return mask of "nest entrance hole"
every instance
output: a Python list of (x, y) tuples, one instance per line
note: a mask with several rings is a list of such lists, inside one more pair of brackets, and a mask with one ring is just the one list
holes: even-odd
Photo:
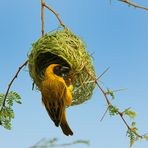
[(37, 56), (36, 61), (36, 70), (35, 68), (36, 73), (40, 74), (41, 77), (44, 78), (44, 74), (45, 70), (49, 65), (54, 64), (58, 64), (71, 68), (67, 61), (63, 59), (63, 58), (59, 56), (49, 52), (44, 52), (46, 53), (41, 53)]

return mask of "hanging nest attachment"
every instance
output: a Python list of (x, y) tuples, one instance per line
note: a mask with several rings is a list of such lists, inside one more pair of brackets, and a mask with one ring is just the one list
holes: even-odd
[[(40, 90), (40, 86), (41, 82), (44, 78), (44, 73), (46, 68), (51, 64), (60, 64), (65, 66), (69, 66), (70, 70), (69, 74), (64, 78), (67, 84), (69, 84), (68, 83), (70, 79), (74, 87), (73, 92), (72, 90), (73, 101), (72, 105), (77, 105), (82, 103), (91, 98), (93, 90), (94, 90), (95, 86), (95, 84), (90, 75), (95, 76), (95, 72), (91, 57), (87, 52), (84, 44), (82, 40), (72, 33), (69, 29), (66, 28), (62, 30), (57, 30), (46, 34), (35, 42), (33, 44), (31, 52), (29, 56), (29, 72), (31, 77), (39, 90)], [(88, 73), (89, 70), (89, 75)]]

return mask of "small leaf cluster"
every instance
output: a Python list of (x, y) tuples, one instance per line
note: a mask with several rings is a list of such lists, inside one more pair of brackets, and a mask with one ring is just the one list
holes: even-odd
[[(140, 139), (144, 139), (148, 140), (148, 135), (146, 134), (142, 136), (138, 134), (138, 128), (136, 126), (136, 122), (134, 120), (136, 116), (136, 112), (132, 110), (130, 109), (132, 108), (128, 108), (126, 109), (122, 112), (118, 109), (120, 108), (115, 107), (117, 106), (112, 105), (110, 101), (107, 102), (109, 102), (108, 107), (109, 114), (112, 116), (119, 115), (120, 115), (126, 125), (128, 129), (127, 132), (127, 136), (129, 137), (130, 141), (130, 148), (131, 148), (136, 141)], [(107, 89), (107, 92), (106, 90), (105, 94), (110, 96), (113, 99), (115, 99), (114, 91)], [(132, 121), (131, 126), (129, 126), (124, 118), (125, 116), (130, 117), (128, 118), (132, 119)]]
[(111, 96), (112, 99), (115, 99), (115, 96), (114, 91), (110, 90), (111, 89), (107, 89), (106, 93), (105, 91), (106, 94)]
[[(123, 112), (124, 115), (126, 115), (132, 119), (135, 119), (136, 115), (136, 112), (131, 110), (129, 107), (127, 110), (126, 108)], [(134, 123), (134, 122), (133, 121), (133, 123)]]
[(130, 146), (131, 148), (133, 144), (138, 140), (140, 140), (138, 139), (143, 137), (139, 137), (138, 132), (137, 134), (138, 128), (136, 126), (136, 122), (132, 122), (131, 126), (127, 131), (127, 136), (129, 137), (130, 141)]
[[(12, 92), (9, 92), (6, 99), (5, 98), (5, 94), (0, 94), (0, 125), (4, 127), (6, 129), (10, 130), (11, 128), (11, 122), (13, 118), (14, 120), (14, 112), (12, 108), (12, 107), (14, 103), (15, 102), (19, 104), (21, 104), (21, 98), (19, 94), (15, 92), (11, 91)], [(5, 100), (5, 105), (4, 103)]]
[(148, 134), (146, 134), (142, 137), (144, 137), (144, 139), (148, 140)]
[(118, 115), (119, 114), (119, 110), (116, 106), (110, 105), (109, 106), (109, 113), (111, 116)]
[(130, 147), (132, 147), (134, 143), (140, 139), (144, 139), (148, 141), (148, 134), (146, 134), (142, 136), (138, 134), (138, 128), (136, 126), (136, 122), (132, 122), (131, 126), (127, 131), (127, 135), (130, 139)]

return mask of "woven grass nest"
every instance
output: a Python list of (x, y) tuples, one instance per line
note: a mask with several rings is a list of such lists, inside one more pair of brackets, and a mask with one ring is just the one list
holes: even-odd
[(53, 31), (44, 35), (44, 36), (40, 38), (34, 43), (33, 43), (31, 52), (29, 55), (29, 71), (30, 75), (34, 82), (38, 90), (39, 89), (40, 91), (40, 84), (41, 82), (44, 78), (44, 73), (46, 68), (51, 64), (56, 63), (54, 64), (59, 64), (70, 67), (70, 71), (68, 75), (64, 78), (67, 84), (69, 80), (70, 79), (74, 87), (73, 92), (72, 90), (73, 101), (72, 105), (77, 105), (82, 103), (91, 98), (92, 94), (93, 91), (95, 87), (95, 83), (92, 81), (92, 77), (89, 75), (90, 74), (95, 77), (95, 72), (91, 57), (86, 50), (85, 45), (81, 39), (75, 35), (67, 28), (65, 28), (65, 29)]

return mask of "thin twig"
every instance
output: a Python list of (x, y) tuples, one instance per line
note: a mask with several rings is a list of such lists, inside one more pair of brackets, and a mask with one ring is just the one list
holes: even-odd
[(71, 142), (62, 144), (58, 144), (57, 141), (54, 141), (50, 140), (48, 141), (44, 139), (42, 140), (41, 140), (35, 144), (36, 145), (29, 147), (32, 148), (36, 148), (51, 147), (68, 147), (73, 145), (82, 144), (89, 145), (89, 141), (83, 140), (78, 140)]
[(65, 26), (62, 21), (59, 17), (59, 15), (47, 4), (46, 4), (44, 0), (41, 0), (41, 23), (42, 27), (41, 32), (42, 32), (42, 36), (44, 36), (44, 31), (45, 33), (44, 28), (44, 23), (45, 25), (44, 20), (44, 9), (45, 7), (49, 10), (55, 15), (59, 22), (62, 27), (65, 28)]
[(110, 102), (107, 96), (107, 95), (101, 87), (98, 82), (96, 78), (90, 74), (89, 70), (86, 68), (86, 65), (85, 68), (88, 74), (92, 79), (93, 81), (94, 79), (94, 81), (103, 94), (105, 98), (108, 105), (109, 106), (110, 106)]
[[(108, 98), (107, 94), (106, 93), (103, 89), (99, 84), (97, 80), (97, 78), (96, 78), (90, 74), (89, 70), (85, 67), (88, 74), (94, 81), (103, 94), (105, 98), (108, 105), (108, 108), (112, 105)], [(119, 115), (126, 126), (128, 130), (132, 131), (137, 137), (142, 138), (144, 137), (140, 135), (136, 132), (136, 131), (131, 128), (126, 121), (123, 116), (123, 113), (119, 111), (117, 111), (118, 116)]]
[(130, 107), (126, 109), (121, 113), (123, 114), (127, 111), (131, 109), (131, 107)]
[(0, 112), (2, 109), (5, 105), (6, 100), (9, 93), (9, 91), (14, 81), (17, 77), (22, 68), (27, 65), (28, 61), (28, 60), (24, 62), (18, 69), (16, 73), (8, 85), (7, 91), (6, 91), (5, 95), (2, 106), (1, 105), (1, 109)]
[[(44, 2), (45, 4), (44, 0), (41, 0), (41, 29), (42, 37), (43, 37), (45, 32), (44, 29)], [(34, 89), (35, 84), (33, 80), (32, 86), (32, 90), (34, 90)]]
[(41, 0), (41, 20), (42, 24), (41, 22), (42, 26), (41, 33), (42, 31), (42, 36), (44, 36), (44, 0)]
[(109, 106), (108, 106), (101, 119), (100, 121), (101, 123), (104, 118), (109, 109)]
[(65, 26), (59, 17), (59, 16), (48, 4), (44, 3), (43, 2), (44, 7), (46, 7), (48, 9), (55, 15), (59, 22), (62, 27), (65, 28)]
[(110, 67), (108, 67), (108, 68), (104, 70), (104, 72), (97, 77), (97, 81), (98, 80), (108, 71)]
[(111, 92), (117, 92), (127, 90), (127, 88), (125, 88), (121, 89), (114, 90)]
[(143, 6), (141, 6), (128, 0), (117, 0), (127, 4), (132, 6), (136, 8), (145, 9), (143, 10), (148, 10), (148, 8)]
[[(42, 37), (43, 37), (45, 32), (44, 29), (44, 0), (41, 0), (41, 29)], [(32, 90), (34, 90), (34, 89), (35, 84), (33, 80), (32, 86)]]

